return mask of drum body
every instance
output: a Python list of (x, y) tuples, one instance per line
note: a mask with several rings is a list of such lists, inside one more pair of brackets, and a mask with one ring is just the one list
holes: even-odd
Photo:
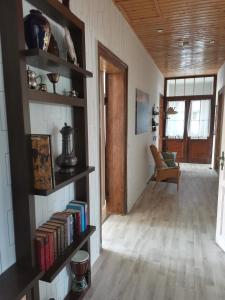
[(71, 269), (74, 276), (73, 282), (72, 289), (74, 292), (81, 292), (85, 290), (88, 286), (85, 276), (88, 270), (89, 262), (89, 256), (88, 252), (81, 250), (79, 251), (78, 251), (71, 261)]

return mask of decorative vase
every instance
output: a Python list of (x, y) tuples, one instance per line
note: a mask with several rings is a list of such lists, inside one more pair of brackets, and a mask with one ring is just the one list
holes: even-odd
[(44, 17), (40, 11), (32, 9), (31, 11), (30, 9), (30, 14), (28, 15), (24, 18), (25, 38), (27, 45), (29, 49), (38, 48), (47, 51), (48, 49), (49, 44), (51, 35), (51, 29), (50, 24), (46, 18)]
[(67, 125), (67, 123), (65, 123), (63, 128), (62, 128), (60, 132), (62, 135), (62, 154), (56, 158), (56, 163), (60, 168), (60, 173), (66, 173), (64, 174), (72, 173), (74, 172), (74, 168), (77, 163), (77, 159), (74, 153), (73, 147), (72, 145), (72, 141), (71, 137), (73, 132), (73, 128)]

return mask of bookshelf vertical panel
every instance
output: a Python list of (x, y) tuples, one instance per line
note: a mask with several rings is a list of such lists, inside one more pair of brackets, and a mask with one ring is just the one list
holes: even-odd
[(1, 1), (1, 24), (2, 29), (1, 33), (4, 77), (6, 98), (7, 117), (9, 136), (9, 144), (12, 184), (14, 220), (15, 230), (16, 255), (17, 262), (24, 265), (35, 266), (35, 259), (33, 245), (33, 241), (35, 226), (35, 210), (33, 198), (31, 191), (32, 184), (30, 140), (29, 136), (30, 130), (29, 108), (27, 94), (26, 71), (26, 64), (20, 53), (24, 47), (25, 43), (23, 25), (22, 0), (16, 1)]

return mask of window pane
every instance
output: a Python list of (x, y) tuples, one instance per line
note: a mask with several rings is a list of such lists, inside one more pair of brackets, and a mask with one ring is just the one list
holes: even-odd
[(177, 79), (176, 81), (175, 96), (184, 96), (184, 79)]
[(203, 95), (204, 81), (204, 77), (199, 77), (201, 78), (195, 78), (194, 94), (195, 95)]
[(184, 130), (185, 110), (185, 102), (183, 101), (169, 101), (168, 103), (167, 110), (169, 107), (173, 107), (178, 113), (174, 115), (169, 115), (167, 116), (166, 127), (166, 136), (169, 138), (176, 138), (183, 139), (184, 134)]
[(194, 93), (194, 78), (188, 78), (186, 79), (185, 80), (185, 94), (186, 96), (193, 95)]
[(204, 95), (209, 95), (213, 94), (213, 87), (214, 81), (214, 77), (205, 77), (204, 91)]
[(168, 80), (167, 83), (167, 96), (175, 96), (175, 80)]
[(210, 129), (211, 109), (211, 101), (209, 100), (203, 100), (199, 101), (191, 101), (189, 114), (188, 127), (188, 137), (189, 137), (193, 139), (206, 139), (209, 137), (210, 133)]

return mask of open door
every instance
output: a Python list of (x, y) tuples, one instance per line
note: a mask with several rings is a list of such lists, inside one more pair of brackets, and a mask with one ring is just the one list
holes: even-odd
[[(219, 172), (219, 181), (218, 200), (217, 219), (216, 240), (217, 244), (225, 251), (225, 170), (224, 166), (225, 140), (225, 109), (223, 112), (223, 119), (221, 122), (222, 126), (221, 128), (222, 134), (220, 159)], [(224, 92), (223, 94), (223, 102), (224, 100)]]

